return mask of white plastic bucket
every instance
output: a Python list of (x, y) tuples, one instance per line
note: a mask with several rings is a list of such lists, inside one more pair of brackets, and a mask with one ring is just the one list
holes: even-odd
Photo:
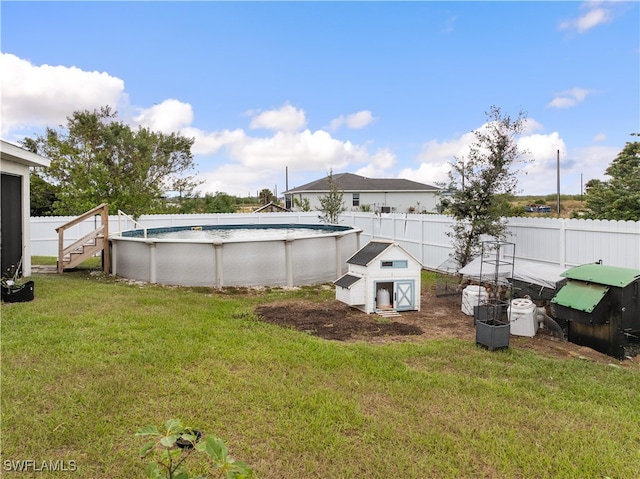
[(536, 312), (537, 306), (530, 299), (524, 298), (516, 298), (511, 301), (508, 310), (508, 316), (510, 319), (510, 332), (512, 335), (532, 337), (536, 334), (538, 327), (538, 322), (536, 316)]
[(390, 298), (390, 294), (388, 290), (383, 288), (379, 288), (377, 292), (377, 296), (376, 307), (379, 309), (391, 309)]
[(461, 309), (464, 314), (471, 316), (474, 314), (474, 306), (486, 304), (488, 300), (488, 293), (485, 287), (477, 285), (470, 285), (465, 287), (462, 294), (462, 304)]

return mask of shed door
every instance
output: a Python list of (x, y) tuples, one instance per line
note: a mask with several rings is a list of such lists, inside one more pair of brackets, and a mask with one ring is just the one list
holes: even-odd
[(415, 309), (414, 286), (414, 280), (404, 280), (402, 281), (395, 281), (395, 310), (410, 310)]
[(1, 176), (0, 192), (1, 197), (0, 210), (0, 230), (1, 270), (3, 274), (13, 265), (18, 265), (22, 256), (23, 245), (22, 244), (22, 177), (3, 173)]

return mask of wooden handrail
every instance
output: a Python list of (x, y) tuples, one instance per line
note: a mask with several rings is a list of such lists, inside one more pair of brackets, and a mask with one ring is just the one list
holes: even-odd
[(81, 222), (90, 217), (95, 216), (104, 208), (108, 208), (108, 203), (104, 203), (88, 211), (68, 222), (56, 228), (56, 232), (60, 233), (60, 230), (65, 230), (72, 226)]

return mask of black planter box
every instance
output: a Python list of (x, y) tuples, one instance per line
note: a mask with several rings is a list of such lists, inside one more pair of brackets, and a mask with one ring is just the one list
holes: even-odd
[(476, 329), (476, 343), (486, 347), (491, 351), (498, 349), (509, 348), (510, 326), (506, 312), (506, 306), (503, 304), (491, 305), (483, 305), (474, 307), (474, 317)]
[(1, 292), (1, 297), (3, 301), (8, 303), (15, 302), (23, 302), (32, 301), (34, 298), (34, 281), (29, 281), (16, 288), (7, 288), (2, 285)]

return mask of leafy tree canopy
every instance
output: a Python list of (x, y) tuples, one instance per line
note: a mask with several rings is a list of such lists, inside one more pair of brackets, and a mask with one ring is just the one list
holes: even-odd
[(59, 189), (54, 204), (54, 213), (60, 215), (78, 215), (104, 202), (109, 203), (112, 210), (120, 209), (135, 217), (162, 209), (164, 199), (169, 191), (191, 191), (198, 183), (189, 173), (194, 167), (191, 149), (194, 140), (175, 133), (167, 134), (152, 131), (146, 128), (134, 129), (117, 120), (117, 113), (107, 106), (95, 111), (77, 111), (67, 118), (67, 125), (57, 130), (48, 127), (45, 134), (34, 139), (24, 138), (23, 145), (28, 149), (50, 159), (51, 164), (42, 175)]
[(53, 205), (55, 202), (57, 197), (58, 187), (44, 180), (41, 175), (43, 174), (42, 169), (38, 167), (33, 169), (30, 173), (30, 216), (49, 216), (53, 215)]
[(266, 205), (271, 202), (276, 200), (277, 199), (271, 190), (264, 188), (266, 189), (262, 189), (259, 193), (259, 200), (261, 204)]
[(523, 156), (526, 152), (519, 149), (517, 143), (518, 136), (523, 132), (526, 120), (526, 113), (521, 110), (515, 120), (503, 113), (500, 108), (493, 105), (487, 113), (487, 122), (483, 128), (474, 131), (475, 139), (467, 156), (456, 157), (451, 165), (449, 189), (452, 193), (447, 210), (456, 220), (450, 235), (454, 244), (454, 258), (460, 267), (464, 266), (478, 254), (483, 237), (489, 237), (493, 240), (504, 240), (506, 235), (506, 221), (502, 218), (507, 212), (504, 201), (505, 195), (516, 194), (517, 180), (517, 170), (513, 168), (519, 163), (526, 161)]
[(627, 142), (623, 149), (604, 172), (612, 178), (608, 182), (595, 179), (586, 183), (585, 205), (587, 210), (584, 216), (594, 219), (621, 220), (640, 221), (640, 141)]

